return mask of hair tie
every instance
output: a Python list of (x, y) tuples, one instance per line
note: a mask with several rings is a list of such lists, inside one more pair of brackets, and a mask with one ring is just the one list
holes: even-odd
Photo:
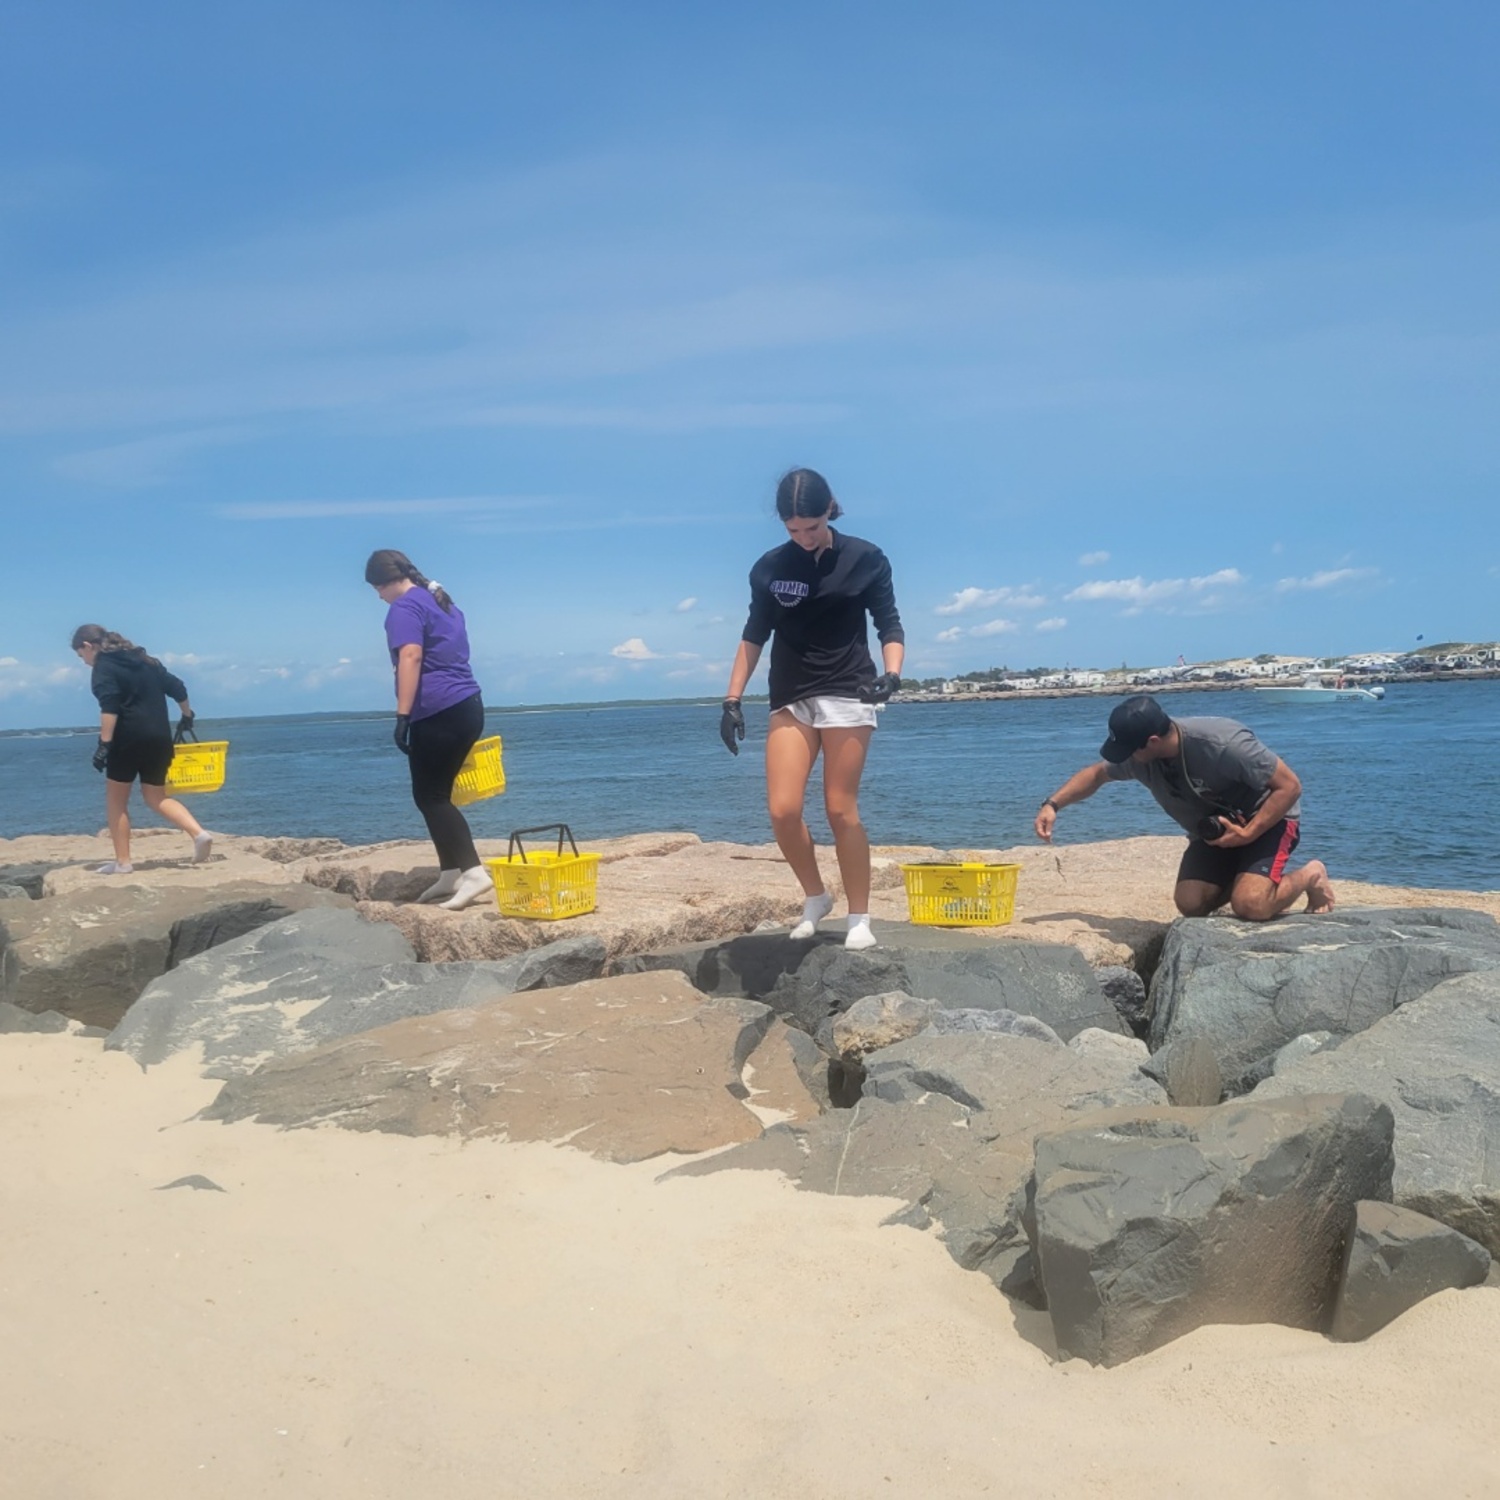
[(442, 586), (437, 580), (428, 580), (424, 586), (434, 595), (442, 590)]

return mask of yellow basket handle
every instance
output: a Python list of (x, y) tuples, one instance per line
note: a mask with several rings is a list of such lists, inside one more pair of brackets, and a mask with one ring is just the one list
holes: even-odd
[(563, 841), (565, 837), (571, 846), (574, 857), (578, 857), (579, 851), (569, 826), (564, 823), (555, 823), (515, 830), (510, 833), (507, 860), (513, 860), (518, 849), (523, 863), (528, 863), (522, 839), (526, 836), (553, 831), (557, 831), (557, 857), (561, 858), (563, 850)]

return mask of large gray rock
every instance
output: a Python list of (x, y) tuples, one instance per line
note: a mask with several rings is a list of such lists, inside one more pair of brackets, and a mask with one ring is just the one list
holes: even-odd
[(7, 1002), (0, 1001), (0, 1034), (22, 1034), (59, 1033), (69, 1030), (70, 1024), (67, 1018), (54, 1011), (35, 1013), (22, 1009)]
[(52, 1010), (89, 1025), (114, 1027), (150, 981), (195, 955), (293, 913), (319, 907), (351, 907), (350, 899), (298, 882), (283, 885), (249, 881), (202, 887), (108, 884), (101, 880), (98, 885), (35, 901), (0, 903), (0, 999), (36, 1013)]
[(380, 1027), (405, 1017), (476, 1006), (522, 990), (573, 983), (599, 975), (605, 960), (604, 945), (596, 938), (572, 938), (501, 961), (430, 965), (415, 963), (410, 946), (393, 925), (366, 921), (348, 910), (313, 910), (286, 918), (186, 962), (150, 984), (106, 1042), (107, 1048), (125, 1051), (148, 1066), (186, 1048), (201, 1046), (206, 1075), (226, 1078), (245, 1073), (266, 1059), (312, 1048), (336, 1038)]
[(1284, 1063), (1249, 1096), (1257, 1100), (1309, 1092), (1360, 1091), (1384, 1101), (1394, 1112), (1396, 1135), (1395, 1203), (1451, 1226), (1500, 1256), (1500, 973), (1487, 972), (1450, 979), (1358, 1035), (1347, 1037), (1336, 1046)]
[(294, 1056), (272, 1060), (249, 1076), (230, 1080), (204, 1115), (219, 1120), (250, 1119), (286, 1126), (336, 1125), (346, 1129), (563, 1142), (614, 1161), (634, 1161), (668, 1152), (697, 1153), (760, 1135), (757, 1110), (795, 1119), (812, 1117), (818, 1107), (800, 1084), (783, 1027), (766, 1006), (748, 1000), (708, 1000), (676, 973), (606, 977), (574, 986), (526, 991), (461, 1010), (416, 1016)]
[(1359, 1199), (1388, 1197), (1393, 1167), (1390, 1109), (1364, 1096), (1308, 1096), (1263, 1103), (1244, 1101), (1204, 1110), (1117, 1111), (1036, 1141), (1032, 1212), (1036, 1261), (1060, 1354), (1108, 1366), (1138, 1356), (1206, 1323), (1272, 1322), (1313, 1329), (1325, 1326), (1335, 1296), (1345, 1235)]
[(58, 866), (52, 862), (26, 862), (28, 863), (0, 865), (0, 885), (19, 887), (31, 899), (38, 900), (42, 898), (44, 881), (48, 872)]
[(1354, 1225), (1349, 1240), (1329, 1334), (1336, 1340), (1353, 1341), (1368, 1338), (1413, 1306), (1442, 1290), (1474, 1287), (1486, 1281), (1491, 1265), (1491, 1254), (1473, 1240), (1425, 1216), (1379, 1201), (1357, 1203)]
[(1446, 908), (1398, 910), (1354, 909), (1313, 916), (1297, 915), (1262, 924), (1221, 917), (1178, 920), (1169, 931), (1151, 987), (1149, 1041), (1153, 1053), (1175, 1040), (1201, 1037), (1214, 1049), (1228, 1094), (1244, 1093), (1264, 1076), (1272, 1056), (1291, 1039), (1305, 1032), (1358, 1033), (1452, 977), (1472, 971), (1500, 970), (1500, 926), (1486, 913)]
[(1019, 1192), (1031, 1172), (1034, 1137), (1110, 1105), (1147, 1106), (1166, 1102), (1162, 1089), (1138, 1070), (1143, 1049), (1109, 1053), (995, 1031), (940, 1035), (928, 1031), (868, 1056), (863, 1096), (852, 1109), (838, 1109), (804, 1125), (778, 1125), (757, 1141), (681, 1170), (694, 1176), (732, 1168), (780, 1171), (806, 1190), (842, 1195), (880, 1195), (905, 1200), (899, 1222), (921, 1225), (938, 1219), (949, 1251), (959, 1263), (1004, 1283), (1026, 1241), (1019, 1213)]
[(880, 947), (855, 953), (844, 949), (836, 934), (795, 944), (783, 933), (755, 933), (720, 943), (693, 945), (625, 958), (618, 966), (623, 973), (676, 968), (705, 993), (747, 996), (763, 1000), (791, 1023), (816, 1037), (822, 1024), (866, 996), (898, 991), (934, 1001), (943, 1009), (1008, 1010), (1040, 1019), (1065, 1040), (1089, 1026), (1124, 1032), (1127, 1028), (1101, 991), (1092, 971), (1077, 949), (1064, 945), (997, 939), (900, 923), (876, 922)]

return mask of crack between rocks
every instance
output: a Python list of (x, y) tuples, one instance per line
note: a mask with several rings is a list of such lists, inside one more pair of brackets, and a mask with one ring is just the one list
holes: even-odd
[(863, 1101), (859, 1100), (850, 1112), (849, 1124), (846, 1128), (845, 1139), (841, 1153), (833, 1187), (833, 1196), (840, 1195), (842, 1174), (852, 1140), (853, 1128), (858, 1116)]

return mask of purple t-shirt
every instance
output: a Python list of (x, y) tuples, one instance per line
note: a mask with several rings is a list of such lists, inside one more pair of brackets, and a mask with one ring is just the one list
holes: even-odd
[(413, 587), (391, 604), (384, 624), (393, 665), (397, 662), (402, 645), (420, 645), (424, 651), (416, 697), (410, 715), (413, 722), (428, 718), (478, 693), (480, 689), (469, 667), (469, 648), (464, 617), (456, 605), (446, 613), (425, 587)]

